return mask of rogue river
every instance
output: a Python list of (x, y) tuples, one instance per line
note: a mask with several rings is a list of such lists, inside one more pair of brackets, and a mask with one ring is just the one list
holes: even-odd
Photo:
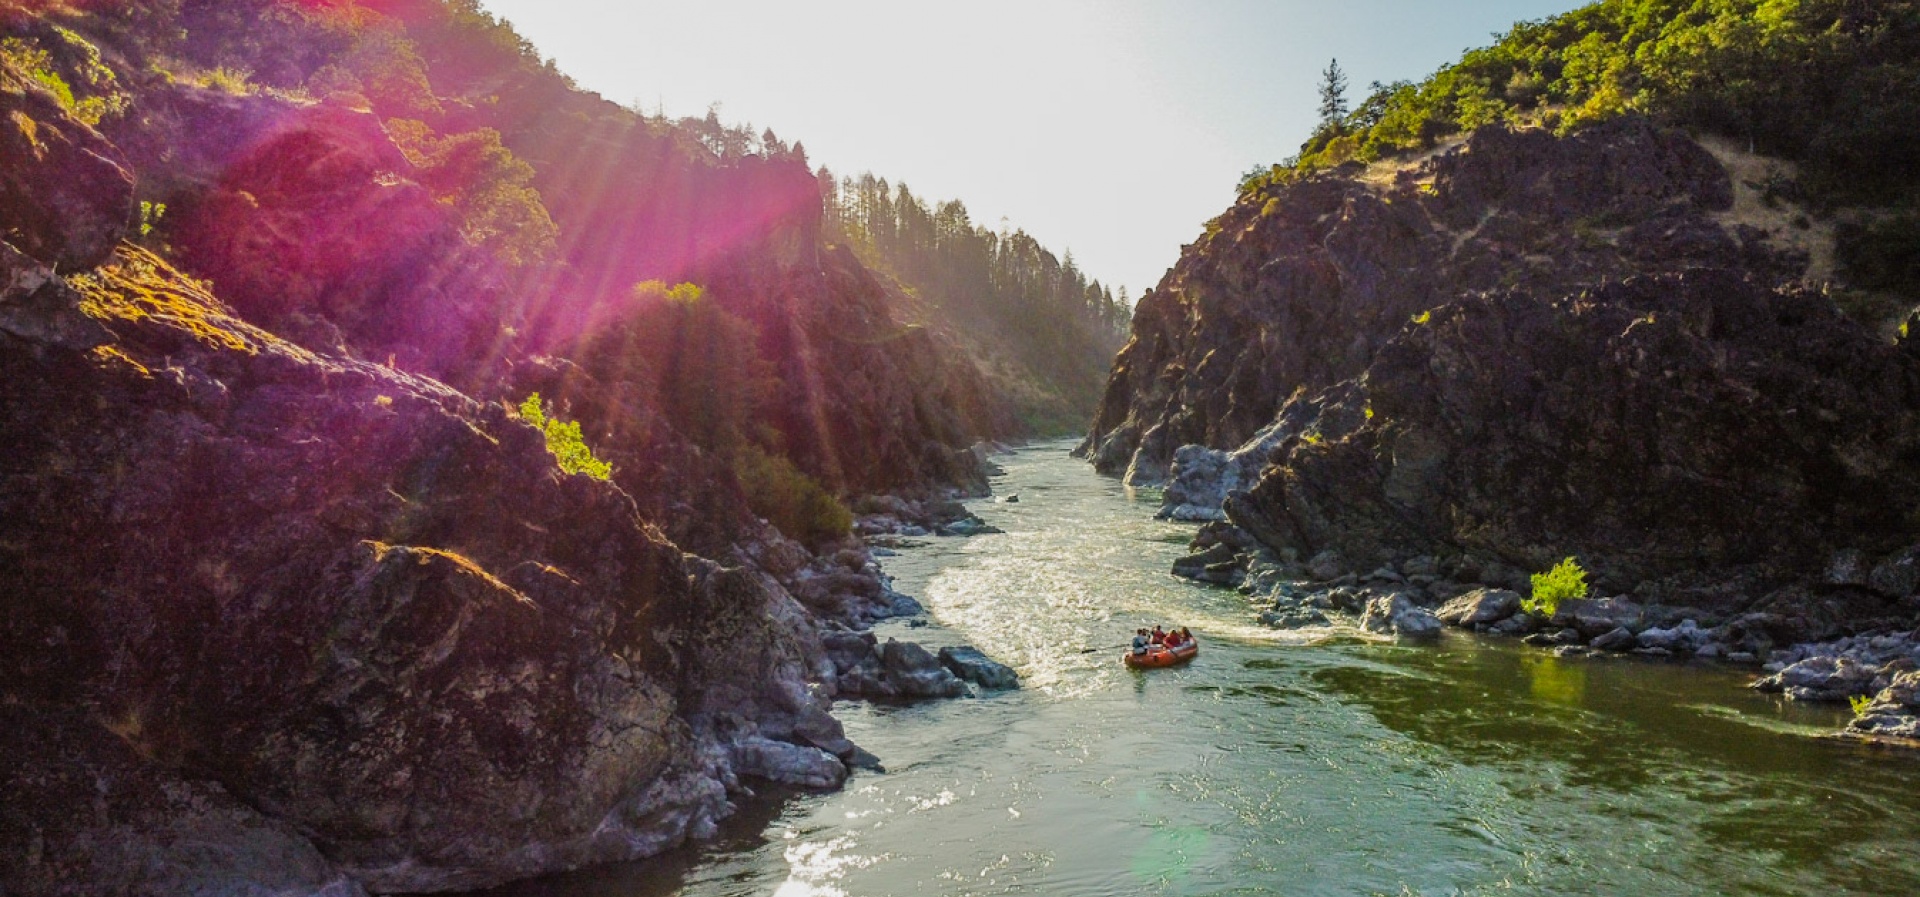
[[(494, 892), (503, 895), (878, 897), (882, 895), (1435, 895), (1920, 894), (1920, 757), (1816, 738), (1845, 724), (1845, 710), (1796, 704), (1745, 690), (1750, 671), (1621, 657), (1560, 659), (1518, 643), (1450, 631), (1436, 644), (1404, 645), (1361, 634), (1349, 621), (1332, 629), (1275, 632), (1252, 622), (1258, 609), (1234, 590), (1190, 584), (1167, 573), (1195, 527), (1152, 520), (1157, 497), (1133, 494), (1049, 442), (1003, 458), (994, 498), (968, 504), (1004, 534), (929, 539), (882, 561), (901, 591), (922, 599), (933, 625), (888, 620), (876, 633), (929, 645), (971, 643), (1021, 672), (1021, 690), (912, 705), (836, 704), (849, 736), (881, 759), (885, 772), (857, 771), (841, 792), (767, 795), (744, 803), (721, 837), (650, 860), (528, 882)], [(1136, 672), (1120, 665), (1120, 646), (1137, 626), (1188, 625), (1202, 640), (1202, 654), (1186, 668)]]

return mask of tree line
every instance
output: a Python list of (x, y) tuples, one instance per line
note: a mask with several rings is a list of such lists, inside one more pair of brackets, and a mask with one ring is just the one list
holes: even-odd
[(1012, 361), (1040, 383), (1057, 387), (1061, 403), (1051, 410), (1027, 409), (1030, 414), (1059, 419), (1033, 421), (1045, 429), (1082, 426), (1097, 400), (1132, 313), (1125, 287), (1116, 292), (1081, 270), (1069, 252), (1059, 257), (1023, 230), (992, 230), (974, 223), (966, 207), (959, 200), (930, 201), (915, 195), (905, 183), (894, 184), (870, 173), (840, 178), (823, 167), (817, 172), (825, 198), (826, 237), (850, 247), (868, 266), (893, 277), (978, 345), (988, 341), (1006, 347)]

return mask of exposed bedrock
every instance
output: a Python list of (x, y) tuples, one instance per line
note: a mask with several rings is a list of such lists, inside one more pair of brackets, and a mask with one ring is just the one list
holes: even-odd
[(103, 260), (122, 236), (134, 213), (134, 178), (121, 152), (93, 129), (67, 113), (56, 98), (29, 75), (0, 58), (0, 233), (20, 250), (59, 269), (78, 270)]
[[(1302, 558), (1335, 546), (1355, 570), (1414, 555), (1467, 551), (1536, 570), (1575, 552), (1603, 585), (1623, 589), (1667, 577), (1739, 568), (1763, 579), (1821, 582), (1868, 591), (1875, 562), (1915, 542), (1910, 497), (1920, 485), (1920, 356), (1876, 339), (1815, 293), (1771, 289), (1728, 271), (1698, 270), (1685, 274), (1640, 278), (1564, 297), (1542, 297), (1517, 290), (1465, 299), (1439, 308), (1386, 344), (1361, 380), (1370, 412), (1366, 424), (1340, 438), (1296, 441), (1252, 490), (1227, 501), (1228, 516), (1272, 546), (1293, 548)], [(1860, 555), (1858, 584), (1824, 580), (1835, 556)], [(1893, 563), (1881, 576), (1892, 587), (1903, 568)]]
[[(1458, 148), (1398, 172), (1364, 173), (1357, 164), (1246, 196), (1217, 219), (1137, 308), (1131, 340), (1118, 356), (1101, 409), (1081, 450), (1101, 470), (1140, 485), (1180, 484), (1166, 510), (1194, 520), (1211, 516), (1224, 492), (1195, 468), (1219, 469), (1224, 481), (1248, 480), (1274, 442), (1298, 431), (1301, 421), (1280, 414), (1288, 403), (1359, 375), (1412, 316), (1471, 292), (1516, 286), (1545, 295), (1610, 278), (1710, 264), (1743, 267), (1767, 277), (1797, 275), (1807, 260), (1774, 248), (1765, 233), (1720, 222), (1733, 199), (1732, 181), (1711, 154), (1689, 138), (1631, 116), (1561, 139), (1539, 131), (1479, 130)], [(1177, 466), (1175, 453), (1190, 444), (1233, 453), (1233, 463), (1222, 465), (1217, 456), (1191, 453)]]
[[(165, 893), (273, 885), (282, 894), (470, 888), (579, 865), (645, 856), (712, 829), (746, 775), (817, 787), (837, 783), (858, 753), (826, 712), (834, 671), (818, 641), (819, 615), (857, 621), (893, 613), (898, 597), (854, 575), (870, 563), (858, 549), (818, 559), (772, 533), (746, 531), (728, 566), (682, 554), (615, 484), (562, 474), (534, 428), (429, 379), (305, 350), (239, 320), (203, 288), (139, 249), (121, 248), (106, 267), (69, 281), (3, 243), (0, 250), (0, 567), (12, 608), (0, 625), (0, 701), (25, 727), (9, 726), (0, 883), (19, 893)], [(807, 609), (787, 588), (814, 581), (819, 610)]]

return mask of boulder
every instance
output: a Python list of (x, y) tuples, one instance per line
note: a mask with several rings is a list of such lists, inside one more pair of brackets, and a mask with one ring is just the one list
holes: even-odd
[(1231, 546), (1225, 543), (1216, 543), (1202, 551), (1176, 559), (1172, 567), (1172, 573), (1177, 576), (1217, 584), (1232, 584), (1245, 574), (1240, 560)]
[(1908, 739), (1920, 739), (1920, 672), (1907, 671), (1900, 673), (1865, 706), (1848, 725), (1846, 733), (1857, 736), (1886, 737)]
[(1437, 611), (1436, 616), (1447, 624), (1462, 627), (1496, 623), (1514, 616), (1520, 610), (1521, 598), (1517, 593), (1509, 590), (1482, 588), (1450, 600)]
[(1597, 651), (1607, 651), (1622, 652), (1632, 649), (1635, 645), (1635, 638), (1632, 632), (1624, 627), (1618, 627), (1595, 638), (1589, 643), (1589, 647)]
[(1307, 563), (1309, 573), (1317, 580), (1332, 581), (1347, 571), (1346, 565), (1338, 551), (1327, 549), (1315, 554)]
[(1187, 445), (1177, 449), (1174, 453), (1163, 495), (1163, 506), (1156, 516), (1165, 519), (1189, 521), (1219, 521), (1227, 519), (1222, 508), (1227, 493), (1243, 487), (1241, 470), (1233, 464), (1227, 452), (1196, 445)]
[(1777, 673), (1758, 680), (1750, 686), (1756, 690), (1777, 693), (1783, 692), (1792, 700), (1816, 702), (1842, 702), (1854, 696), (1869, 694), (1879, 671), (1875, 668), (1846, 657), (1817, 656), (1794, 663)]
[(760, 778), (786, 785), (820, 789), (836, 788), (847, 778), (847, 766), (836, 756), (817, 747), (798, 745), (749, 735), (732, 744), (733, 767), (737, 773)]
[(1518, 636), (1524, 636), (1533, 632), (1536, 626), (1536, 619), (1530, 614), (1514, 614), (1501, 621), (1483, 626), (1481, 631), (1499, 635)]
[(1418, 606), (1404, 593), (1396, 592), (1370, 600), (1361, 619), (1361, 627), (1369, 631), (1405, 638), (1423, 638), (1437, 635), (1444, 625), (1432, 612)]
[(943, 665), (937, 657), (919, 644), (889, 639), (881, 647), (881, 663), (885, 679), (897, 696), (911, 698), (956, 697), (966, 694), (966, 685)]
[(1680, 653), (1693, 653), (1706, 644), (1711, 637), (1711, 633), (1703, 629), (1692, 619), (1683, 619), (1679, 625), (1669, 628), (1649, 628), (1638, 634), (1636, 641), (1640, 649), (1660, 649)]
[(1309, 607), (1289, 606), (1284, 608), (1276, 608), (1264, 611), (1258, 616), (1258, 622), (1275, 629), (1296, 629), (1331, 625), (1329, 618), (1320, 611)]
[(989, 658), (976, 648), (969, 646), (957, 647), (944, 647), (939, 650), (938, 657), (940, 664), (959, 678), (989, 690), (1013, 689), (1019, 687), (1019, 677), (1013, 669)]
[(1592, 639), (1618, 628), (1636, 629), (1642, 622), (1645, 610), (1639, 605), (1623, 597), (1597, 599), (1562, 599), (1551, 620), (1555, 625), (1577, 629), (1584, 637)]

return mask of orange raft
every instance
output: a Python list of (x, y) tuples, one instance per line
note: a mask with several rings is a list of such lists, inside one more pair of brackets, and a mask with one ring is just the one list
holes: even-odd
[(1158, 645), (1151, 645), (1146, 654), (1134, 654), (1130, 650), (1123, 655), (1123, 662), (1129, 667), (1137, 669), (1171, 667), (1191, 661), (1199, 652), (1198, 640), (1192, 640), (1171, 649)]

